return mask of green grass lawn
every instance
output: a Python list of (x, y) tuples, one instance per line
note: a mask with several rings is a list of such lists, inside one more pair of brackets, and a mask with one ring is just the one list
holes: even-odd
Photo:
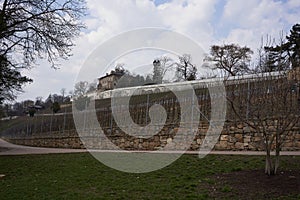
[[(11, 199), (87, 199), (206, 199), (210, 197), (209, 191), (202, 187), (203, 183), (213, 184), (215, 180), (209, 178), (211, 175), (236, 171), (255, 169), (263, 169), (264, 165), (264, 156), (240, 156), (218, 155), (210, 155), (201, 160), (195, 155), (185, 155), (169, 166), (160, 170), (154, 172), (143, 174), (132, 174), (117, 171), (106, 166), (97, 161), (89, 153), (79, 153), (77, 154), (26, 155), (24, 156), (0, 156), (0, 174), (5, 174), (5, 178), (0, 178), (0, 200)], [(281, 169), (300, 169), (300, 157), (282, 156)], [(220, 189), (225, 192), (232, 191), (229, 185)], [(234, 196), (230, 199), (240, 199)]]

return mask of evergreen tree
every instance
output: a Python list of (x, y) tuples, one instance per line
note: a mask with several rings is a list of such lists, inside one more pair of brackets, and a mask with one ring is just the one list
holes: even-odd
[(290, 52), (290, 58), (291, 64), (293, 68), (298, 67), (300, 66), (300, 24), (295, 24), (292, 28), (290, 32), (290, 35), (286, 37), (288, 41), (287, 44), (288, 51)]
[(52, 108), (53, 113), (57, 113), (61, 108), (59, 103), (58, 102), (54, 102), (52, 105), (51, 110)]
[(23, 84), (28, 82), (32, 82), (32, 80), (25, 76), (22, 76), (20, 72), (13, 68), (9, 68), (9, 62), (6, 57), (7, 56), (1, 55), (0, 56), (0, 104), (2, 104), (4, 100), (12, 100), (16, 98), (16, 92), (21, 92), (22, 90), (22, 86)]
[(265, 49), (267, 56), (268, 54), (268, 59), (270, 70), (271, 71), (275, 71), (286, 70), (286, 69), (299, 67), (300, 63), (300, 24), (295, 24), (290, 31), (290, 35), (286, 36), (286, 40), (285, 42), (281, 42), (281, 44), (274, 46), (266, 46)]

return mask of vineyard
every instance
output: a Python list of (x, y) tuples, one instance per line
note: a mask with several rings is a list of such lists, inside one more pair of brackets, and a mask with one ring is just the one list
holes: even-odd
[[(141, 92), (137, 95), (131, 95), (128, 105), (122, 104), (123, 100), (130, 97), (118, 97), (118, 102), (116, 98), (98, 99), (94, 101), (94, 105), (88, 105), (84, 111), (77, 111), (61, 113), (54, 115), (40, 115), (32, 118), (28, 117), (24, 118), (23, 122), (10, 127), (1, 133), (2, 137), (13, 140), (32, 139), (44, 139), (59, 138), (76, 140), (76, 145), (70, 145), (75, 148), (82, 148), (82, 143), (78, 138), (76, 126), (86, 130), (93, 129), (92, 133), (88, 131), (87, 137), (97, 137), (97, 131), (102, 131), (112, 142), (125, 149), (156, 149), (162, 147), (167, 144), (168, 140), (173, 139), (176, 134), (176, 130), (181, 126), (185, 126), (185, 131), (189, 133), (191, 124), (198, 124), (198, 132), (195, 138), (197, 149), (203, 140), (210, 124), (212, 108), (218, 106), (218, 99), (224, 98), (226, 101), (226, 115), (224, 128), (222, 134), (228, 135), (233, 134), (233, 130), (238, 134), (253, 136), (258, 136), (261, 129), (270, 129), (270, 132), (275, 129), (282, 130), (289, 133), (286, 135), (295, 135), (289, 139), (297, 140), (292, 144), (298, 146), (299, 130), (299, 86), (296, 81), (292, 81), (281, 75), (276, 76), (254, 77), (239, 79), (223, 80), (226, 90), (224, 94), (218, 90), (219, 85), (214, 82), (207, 82), (195, 81), (191, 83), (195, 91), (195, 96), (191, 93), (183, 90), (174, 93), (166, 87), (163, 91), (155, 89)], [(158, 120), (153, 124), (151, 131), (157, 131), (157, 126), (162, 126), (161, 130), (154, 135), (149, 135), (147, 139), (138, 139), (133, 136), (127, 134), (123, 131), (125, 127), (116, 123), (112, 111), (112, 109), (119, 119), (124, 120), (123, 125), (127, 123), (129, 117), (126, 114), (126, 110), (129, 109), (130, 117), (134, 123), (142, 127), (151, 124), (151, 118), (149, 112), (153, 105), (159, 105), (164, 108), (166, 115), (166, 120), (164, 124)], [(91, 121), (89, 113), (91, 109), (95, 111), (97, 118), (97, 128)], [(81, 119), (75, 126), (73, 115), (76, 112), (80, 112)], [(185, 107), (189, 105), (190, 109), (182, 111), (181, 107)], [(188, 123), (181, 124), (182, 119), (188, 119)], [(195, 120), (194, 115), (199, 115), (199, 120)], [(195, 98), (198, 104), (194, 106)], [(253, 149), (258, 150), (259, 146)], [(179, 100), (178, 95), (181, 96)], [(258, 127), (256, 130), (254, 126)], [(255, 141), (258, 143), (262, 141)]]

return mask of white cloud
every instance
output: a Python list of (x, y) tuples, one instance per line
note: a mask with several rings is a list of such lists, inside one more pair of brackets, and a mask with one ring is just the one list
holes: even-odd
[(295, 1), (294, 3), (281, 1), (263, 0), (262, 1), (256, 0), (249, 1), (229, 0), (224, 7), (223, 16), (220, 23), (227, 28), (226, 29), (228, 33), (218, 40), (225, 42), (231, 42), (249, 46), (255, 51), (259, 47), (260, 43), (262, 37), (270, 36), (278, 40), (281, 31), (287, 32), (293, 24), (297, 23), (298, 17), (296, 17), (300, 15), (300, 9), (292, 11), (291, 8), (292, 4), (294, 9), (296, 5)]
[(296, 9), (300, 7), (300, 1), (298, 0), (289, 0), (287, 3), (289, 7), (289, 8), (294, 9)]

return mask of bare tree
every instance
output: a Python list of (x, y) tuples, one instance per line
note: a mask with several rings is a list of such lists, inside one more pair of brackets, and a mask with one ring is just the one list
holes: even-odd
[(68, 92), (69, 96), (73, 97), (74, 93), (74, 92), (75, 91), (71, 90)]
[(185, 54), (181, 56), (179, 56), (179, 62), (174, 64), (176, 64), (176, 75), (177, 81), (185, 80), (184, 81), (194, 80), (196, 79), (197, 69), (195, 65), (193, 64), (192, 63), (192, 58), (190, 54)]
[(87, 81), (81, 81), (77, 83), (76, 82), (74, 89), (73, 96), (76, 98), (80, 97), (85, 96), (88, 90), (88, 85), (89, 85)]
[(271, 72), (273, 71), (273, 66), (271, 62), (270, 61), (270, 55), (266, 53), (265, 46), (270, 46), (272, 42), (272, 38), (271, 37), (267, 35), (265, 40), (264, 37), (261, 37), (261, 42), (260, 46), (257, 51), (258, 57), (258, 58), (254, 71), (254, 73)]
[[(299, 125), (300, 120), (299, 115), (299, 92), (291, 89), (295, 84), (295, 80), (288, 80), (286, 74), (275, 74), (271, 75), (268, 73), (261, 73), (253, 76), (254, 78), (250, 79), (246, 82), (242, 79), (240, 84), (234, 85), (228, 79), (226, 84), (228, 85), (227, 98), (231, 108), (240, 121), (249, 127), (253, 134), (258, 134), (258, 136), (262, 136), (264, 140), (263, 144), (266, 152), (266, 159), (265, 172), (269, 175), (276, 174), (279, 166), (279, 159), (281, 148), (289, 135), (293, 134), (293, 128)], [(272, 160), (271, 154), (271, 150), (275, 150), (275, 160)]]
[[(85, 26), (80, 22), (80, 18), (84, 15), (85, 9), (83, 0), (45, 0), (41, 1), (35, 0), (2, 0), (0, 7), (0, 51), (1, 73), (1, 77), (5, 77), (6, 84), (1, 80), (0, 90), (2, 98), (7, 99), (11, 99), (15, 98), (13, 91), (21, 91), (21, 86), (25, 83), (31, 81), (28, 77), (21, 75), (20, 70), (23, 68), (31, 68), (37, 59), (47, 59), (54, 68), (58, 67), (57, 58), (67, 59), (70, 55), (71, 49), (74, 45), (73, 38), (78, 35), (80, 31)], [(4, 91), (9, 95), (2, 96)]]
[(62, 98), (63, 103), (64, 101), (66, 92), (66, 88), (61, 88), (60, 93), (61, 91)]
[(88, 87), (87, 92), (95, 92), (97, 89), (97, 79), (92, 82), (88, 84)]
[(226, 44), (222, 46), (214, 45), (212, 46), (210, 52), (211, 55), (206, 57), (206, 60), (215, 62), (215, 68), (213, 69), (220, 69), (224, 71), (229, 75), (227, 76), (234, 76), (238, 75), (243, 74), (249, 71), (249, 63), (251, 58), (251, 54), (253, 54), (253, 51), (249, 48), (245, 46), (246, 47), (240, 47), (239, 45), (235, 44)]
[(75, 106), (77, 110), (84, 110), (88, 105), (90, 101), (90, 97), (87, 96), (88, 90), (89, 85), (87, 81), (81, 81), (77, 83), (76, 83), (74, 88), (73, 97), (73, 103)]

